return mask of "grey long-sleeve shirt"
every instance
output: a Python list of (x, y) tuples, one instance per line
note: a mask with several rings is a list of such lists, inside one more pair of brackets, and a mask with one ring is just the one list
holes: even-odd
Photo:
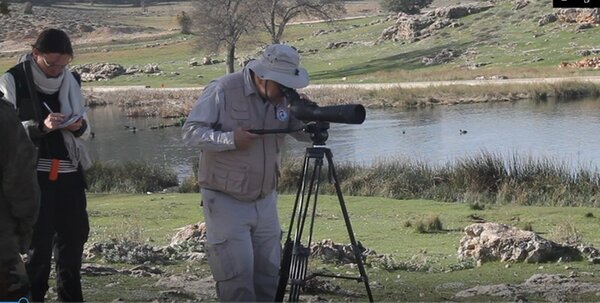
[(223, 131), (215, 130), (212, 125), (219, 116), (221, 102), (224, 102), (224, 93), (219, 87), (216, 82), (211, 82), (204, 90), (186, 120), (183, 127), (183, 139), (186, 144), (192, 146), (197, 146), (203, 149), (214, 151), (222, 151), (235, 149), (233, 131)]

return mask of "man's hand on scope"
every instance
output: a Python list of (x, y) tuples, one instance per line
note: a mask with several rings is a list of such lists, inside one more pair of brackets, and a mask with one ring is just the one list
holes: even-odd
[(303, 105), (312, 107), (314, 106), (318, 106), (316, 102), (312, 101), (307, 95), (303, 93), (299, 93), (299, 98)]
[(260, 138), (260, 135), (255, 134), (251, 133), (246, 130), (245, 130), (240, 127), (238, 127), (238, 128), (234, 130), (234, 143), (236, 147), (236, 149), (247, 149), (252, 143), (255, 139)]

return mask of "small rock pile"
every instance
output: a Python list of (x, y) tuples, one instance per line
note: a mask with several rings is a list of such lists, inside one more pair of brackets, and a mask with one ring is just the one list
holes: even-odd
[(458, 252), (458, 256), (459, 260), (474, 260), (479, 264), (491, 261), (512, 262), (542, 263), (544, 262), (580, 260), (585, 258), (592, 263), (596, 263), (600, 262), (600, 252), (596, 249), (590, 246), (582, 245), (567, 245), (559, 244), (541, 237), (534, 232), (521, 229), (503, 224), (490, 222), (484, 223), (477, 223), (467, 226), (464, 231), (466, 233), (460, 241)]
[(572, 8), (567, 8), (565, 9), (559, 9), (555, 11), (555, 15), (559, 21), (569, 23), (579, 23), (596, 24), (600, 24), (600, 9), (596, 8), (594, 9)]
[(600, 68), (600, 57), (588, 57), (590, 58), (585, 58), (580, 60), (576, 62), (561, 62), (559, 66), (559, 68), (591, 68), (596, 69)]
[(437, 65), (450, 62), (456, 57), (457, 57), (461, 54), (458, 50), (450, 49), (442, 49), (439, 53), (434, 56), (430, 57), (423, 57), (421, 62), (427, 66), (433, 65)]
[(93, 243), (85, 249), (84, 253), (85, 259), (92, 259), (100, 257), (109, 262), (132, 264), (168, 264), (177, 261), (183, 260), (188, 262), (205, 260), (204, 244), (206, 240), (206, 233), (204, 223), (190, 225), (183, 228), (175, 235), (169, 245), (162, 247), (155, 247), (127, 239), (113, 239), (109, 242), (97, 243)]
[(414, 42), (430, 36), (433, 32), (448, 27), (458, 27), (463, 24), (454, 20), (465, 16), (478, 13), (486, 10), (494, 6), (457, 5), (457, 6), (442, 7), (432, 11), (417, 15), (412, 15), (401, 13), (397, 15), (395, 24), (385, 29), (377, 40), (377, 44), (387, 40), (399, 41)]
[(538, 301), (542, 298), (549, 302), (565, 302), (572, 301), (572, 296), (578, 294), (590, 293), (590, 295), (595, 293), (597, 297), (600, 292), (600, 284), (591, 282), (579, 282), (574, 278), (578, 275), (574, 273), (569, 276), (554, 274), (535, 274), (521, 284), (510, 284), (482, 285), (478, 286), (458, 292), (453, 298), (462, 300), (476, 296), (491, 296), (504, 298), (502, 301), (527, 302), (531, 299), (534, 301)]
[(88, 63), (90, 64), (74, 65), (71, 69), (79, 74), (83, 82), (89, 82), (107, 80), (123, 75), (146, 74), (159, 75), (163, 74), (158, 65), (151, 63), (141, 67), (136, 65), (126, 68), (119, 64), (111, 63)]
[[(313, 257), (317, 257), (327, 263), (339, 263), (341, 264), (356, 263), (356, 259), (351, 245), (342, 245), (334, 243), (331, 239), (325, 239), (320, 242), (313, 243), (311, 246), (311, 254)], [(366, 249), (360, 243), (357, 243), (358, 249), (364, 261), (367, 256), (376, 254), (374, 251)]]

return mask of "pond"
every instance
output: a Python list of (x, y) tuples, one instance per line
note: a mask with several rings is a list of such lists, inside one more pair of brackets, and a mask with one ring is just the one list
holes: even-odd
[[(587, 99), (574, 101), (528, 101), (455, 105), (400, 111), (368, 110), (365, 122), (361, 125), (331, 124), (327, 145), (332, 151), (335, 163), (348, 162), (370, 165), (376, 161), (407, 157), (423, 161), (429, 164), (440, 165), (485, 151), (509, 158), (514, 155), (546, 158), (563, 163), (574, 169), (581, 168), (597, 168), (600, 164), (600, 100)], [(88, 114), (96, 137), (87, 143), (94, 158), (104, 161), (122, 161), (141, 160), (164, 164), (174, 168), (181, 178), (192, 174), (192, 158), (198, 154), (196, 149), (182, 145), (180, 127), (150, 129), (157, 125), (174, 122), (158, 118), (128, 118), (115, 106), (93, 108)], [(303, 155), (306, 145), (289, 140), (287, 151), (292, 155)]]

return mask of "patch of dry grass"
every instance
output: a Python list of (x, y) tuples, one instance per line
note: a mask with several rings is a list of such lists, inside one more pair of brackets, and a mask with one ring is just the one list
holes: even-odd
[[(345, 104), (361, 104), (368, 108), (409, 108), (440, 105), (448, 105), (472, 103), (513, 101), (525, 99), (544, 100), (551, 98), (567, 100), (577, 98), (600, 96), (600, 84), (576, 82), (566, 82), (568, 83), (544, 84), (467, 85), (438, 86), (434, 88), (389, 88), (385, 89), (339, 88), (322, 87), (301, 90), (321, 106)], [(132, 117), (145, 117), (153, 116), (165, 118), (186, 117), (203, 89), (194, 89), (139, 89), (104, 91), (84, 90), (89, 106), (99, 106), (113, 104), (123, 109), (125, 115)]]

